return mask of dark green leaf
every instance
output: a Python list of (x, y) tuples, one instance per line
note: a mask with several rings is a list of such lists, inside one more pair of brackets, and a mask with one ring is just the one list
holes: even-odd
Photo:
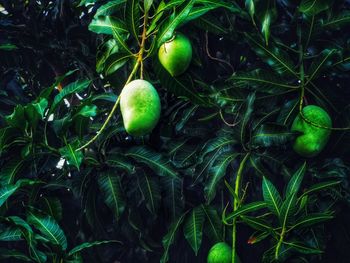
[(187, 218), (184, 225), (184, 234), (186, 239), (192, 248), (195, 253), (195, 255), (197, 255), (202, 242), (202, 236), (203, 226), (205, 218), (204, 210), (200, 207), (195, 207), (192, 211), (187, 217)]
[(99, 176), (98, 181), (99, 186), (103, 196), (105, 202), (108, 207), (112, 210), (116, 220), (120, 220), (119, 219), (125, 208), (125, 203), (123, 193), (119, 176), (116, 174), (111, 173), (113, 172), (109, 172), (103, 174)]

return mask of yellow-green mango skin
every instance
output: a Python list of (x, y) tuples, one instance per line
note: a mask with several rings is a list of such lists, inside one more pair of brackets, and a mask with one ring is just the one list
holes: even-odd
[(128, 134), (135, 136), (142, 136), (147, 134), (151, 132), (158, 122), (160, 115), (161, 110), (161, 106), (160, 99), (158, 93), (151, 83), (147, 81), (143, 80), (134, 80), (125, 86), (122, 91), (120, 95), (120, 103), (121, 111), (123, 119), (124, 127)]
[[(218, 242), (220, 243), (216, 243), (210, 250), (208, 254), (207, 261), (207, 263), (231, 263), (232, 259), (232, 250), (230, 246), (227, 243), (223, 242)], [(239, 263), (240, 263), (240, 261), (236, 253), (236, 262)]]
[[(301, 132), (302, 134), (296, 138), (294, 143), (293, 148), (298, 154), (304, 157), (313, 157), (319, 154), (323, 149), (328, 142), (331, 131), (328, 129), (313, 126), (312, 124), (305, 122), (299, 114), (295, 119), (292, 125), (291, 130)], [(332, 121), (329, 115), (326, 111), (319, 107), (314, 105), (310, 105), (303, 108), (303, 114), (305, 118), (321, 126), (328, 127), (332, 127)]]
[(190, 40), (187, 37), (180, 33), (176, 33), (173, 38), (166, 42), (161, 45), (158, 52), (158, 57), (160, 62), (165, 69), (169, 72), (171, 76), (175, 77), (180, 75), (186, 71), (190, 64), (192, 59), (192, 48)]

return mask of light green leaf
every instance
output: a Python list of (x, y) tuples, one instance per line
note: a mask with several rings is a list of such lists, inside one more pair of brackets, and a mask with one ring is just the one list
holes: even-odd
[[(95, 33), (100, 34), (104, 34), (113, 35), (113, 31), (117, 31), (119, 35), (128, 33), (127, 27), (123, 21), (115, 17), (111, 16), (99, 16), (101, 17), (94, 18), (90, 24), (89, 25), (89, 30)], [(120, 38), (122, 39), (121, 35)]]
[(93, 105), (87, 105), (83, 106), (79, 112), (76, 114), (84, 117), (95, 117), (97, 114), (97, 106), (92, 104)]
[(186, 19), (192, 8), (194, 4), (195, 0), (190, 0), (186, 2), (185, 2), (182, 7), (179, 11), (172, 14), (164, 24), (159, 31), (157, 35), (157, 47), (158, 49), (161, 45), (172, 37), (174, 32), (179, 24), (183, 22), (182, 21)]
[(139, 7), (140, 3), (139, 0), (127, 0), (126, 2), (125, 15), (125, 19), (129, 30), (136, 40), (140, 39), (139, 38), (140, 32), (140, 11)]
[(224, 215), (223, 214), (225, 221), (229, 221), (241, 215), (244, 215), (251, 212), (254, 212), (267, 207), (267, 205), (266, 203), (261, 201), (256, 201), (258, 202), (254, 202), (247, 204), (243, 205), (235, 211), (229, 214), (228, 216)]
[(266, 177), (263, 177), (262, 188), (263, 192), (263, 196), (266, 203), (271, 212), (272, 212), (278, 216), (281, 214), (282, 199), (276, 188), (274, 186)]
[(32, 225), (39, 230), (41, 234), (49, 240), (52, 244), (60, 246), (64, 251), (67, 247), (67, 240), (65, 234), (55, 220), (49, 216), (43, 216), (32, 213), (29, 213), (27, 218), (27, 222)]
[(127, 0), (111, 0), (113, 1), (109, 1), (105, 4), (99, 7), (96, 12), (94, 17), (96, 18), (100, 16), (104, 16), (111, 15), (117, 12), (123, 5), (126, 1)]
[(304, 162), (304, 163), (294, 174), (290, 180), (287, 186), (286, 191), (286, 196), (292, 195), (293, 194), (297, 194), (298, 190), (299, 191), (301, 183), (303, 179), (306, 169), (306, 162)]
[(153, 0), (144, 0), (144, 9), (145, 11), (143, 12), (147, 13), (150, 9), (153, 3)]
[(68, 164), (74, 166), (79, 170), (84, 157), (82, 151), (76, 151), (76, 150), (78, 147), (79, 142), (76, 141), (75, 143), (71, 144), (66, 144), (66, 146), (59, 149), (59, 151), (63, 158), (67, 160)]
[(51, 113), (54, 112), (57, 107), (65, 97), (73, 94), (78, 93), (86, 89), (91, 83), (91, 81), (86, 79), (82, 80), (78, 80), (69, 84), (66, 86), (64, 88), (60, 93), (56, 95), (52, 104), (49, 113), (48, 112), (47, 116), (50, 116)]

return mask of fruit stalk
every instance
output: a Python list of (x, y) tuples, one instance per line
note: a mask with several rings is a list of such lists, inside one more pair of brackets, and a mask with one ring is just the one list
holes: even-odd
[[(244, 157), (240, 163), (238, 171), (237, 170), (237, 175), (235, 185), (235, 194), (237, 198), (234, 199), (234, 203), (233, 210), (236, 211), (240, 205), (241, 201), (239, 198), (240, 193), (241, 185), (243, 170), (248, 159), (250, 155), (249, 151)], [(236, 217), (233, 221), (232, 232), (232, 263), (236, 263), (236, 256), (235, 258), (236, 252)]]
[[(128, 78), (124, 85), (125, 86), (130, 83), (133, 77), (136, 73), (139, 67), (141, 66), (140, 74), (140, 78), (143, 79), (143, 56), (145, 49), (145, 41), (147, 37), (146, 31), (147, 33), (146, 27), (148, 19), (148, 12), (145, 12), (144, 17), (143, 32), (142, 32), (140, 48), (138, 53), (136, 54), (137, 58), (135, 65)], [(104, 130), (107, 126), (109, 122), (116, 110), (119, 104), (120, 100), (120, 96), (118, 96), (118, 98), (114, 104), (113, 107), (102, 126), (98, 131), (95, 136), (82, 146), (75, 150), (79, 151), (85, 148), (95, 141)]]

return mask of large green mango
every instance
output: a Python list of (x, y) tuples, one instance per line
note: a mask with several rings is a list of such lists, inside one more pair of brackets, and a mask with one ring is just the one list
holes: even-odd
[(160, 62), (167, 71), (173, 76), (177, 76), (185, 72), (189, 66), (191, 62), (192, 58), (192, 48), (190, 40), (187, 37), (180, 33), (176, 33), (170, 40), (162, 44), (159, 49), (158, 53), (158, 57)]
[[(319, 154), (323, 149), (328, 142), (331, 131), (328, 129), (317, 127), (305, 121), (299, 114), (295, 119), (290, 130), (295, 131), (303, 133), (295, 139), (294, 143), (293, 148), (299, 155), (306, 157), (313, 157)], [(329, 115), (326, 111), (319, 107), (314, 105), (310, 105), (303, 108), (302, 112), (306, 119), (314, 123), (324, 127), (332, 127), (332, 121)]]
[(158, 93), (151, 83), (147, 81), (143, 80), (134, 80), (125, 86), (122, 91), (120, 95), (120, 104), (125, 130), (131, 135), (138, 136), (142, 136), (147, 134), (151, 132), (156, 125), (159, 119), (161, 110), (161, 106), (160, 99)]

